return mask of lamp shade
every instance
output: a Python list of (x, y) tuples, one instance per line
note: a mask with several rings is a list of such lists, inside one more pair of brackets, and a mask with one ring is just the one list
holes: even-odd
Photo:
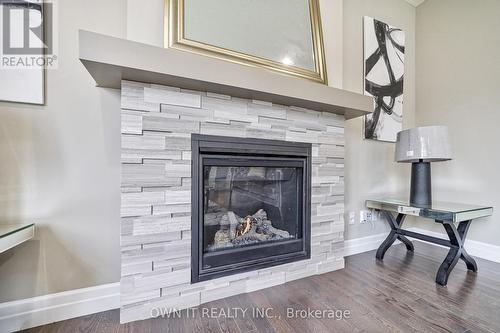
[(424, 127), (419, 127), (401, 131), (397, 135), (395, 158), (397, 162), (405, 162), (410, 163), (422, 161), (427, 162), (445, 161), (451, 159), (451, 151), (449, 143), (448, 130), (446, 126), (428, 126)]

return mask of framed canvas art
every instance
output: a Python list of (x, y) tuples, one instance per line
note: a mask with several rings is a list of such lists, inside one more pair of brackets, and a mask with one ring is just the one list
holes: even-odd
[(364, 17), (364, 94), (374, 97), (374, 112), (364, 117), (364, 138), (382, 141), (395, 142), (397, 133), (402, 130), (403, 104), (404, 65), (405, 45), (405, 35), (402, 30), (370, 17)]

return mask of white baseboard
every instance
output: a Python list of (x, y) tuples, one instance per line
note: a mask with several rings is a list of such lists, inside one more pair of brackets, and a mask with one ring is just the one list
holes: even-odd
[(98, 286), (74, 290), (4, 303), (0, 303), (0, 332), (13, 332), (50, 323), (100, 312), (118, 308), (120, 307), (120, 283), (112, 283)]
[[(482, 242), (466, 239), (465, 244), (465, 248), (470, 255), (483, 259), (495, 262), (500, 263), (500, 246), (493, 245)], [(433, 232), (418, 228), (415, 227), (407, 229), (414, 232), (421, 233), (431, 236), (444, 239), (449, 239), (447, 235), (443, 233)]]
[[(382, 233), (365, 237), (348, 240), (344, 240), (344, 256), (349, 256), (370, 251), (377, 249), (384, 240), (387, 237), (388, 233)], [(399, 243), (398, 240), (395, 244)]]
[[(344, 256), (348, 256), (369, 251), (376, 250), (387, 236), (389, 233), (383, 233), (361, 238), (353, 239), (344, 241)], [(473, 256), (487, 260), (500, 263), (500, 246), (493, 245), (473, 240), (466, 240), (465, 247), (468, 253)], [(412, 227), (412, 228), (407, 229), (414, 232), (420, 233), (439, 238), (448, 239), (446, 234), (428, 231), (423, 229)], [(440, 246), (435, 244), (429, 243), (433, 245)]]

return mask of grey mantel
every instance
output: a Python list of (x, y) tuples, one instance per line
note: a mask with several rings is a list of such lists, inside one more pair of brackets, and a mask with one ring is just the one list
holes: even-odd
[(288, 106), (294, 106), (343, 115), (348, 119), (371, 113), (374, 105), (372, 98), (348, 91), (331, 87), (310, 81), (276, 73), (260, 68), (238, 64), (192, 53), (171, 49), (167, 49), (86, 31), (79, 30), (79, 58), (100, 87), (119, 88), (122, 79), (126, 80), (160, 84), (193, 90), (229, 95), (235, 97), (265, 101)]

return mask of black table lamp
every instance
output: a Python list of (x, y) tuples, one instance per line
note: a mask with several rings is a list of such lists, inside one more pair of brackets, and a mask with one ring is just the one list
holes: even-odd
[(449, 144), (448, 131), (446, 126), (428, 126), (414, 128), (402, 131), (397, 134), (397, 140), (395, 158), (397, 162), (401, 162), (412, 163), (411, 176), (410, 203), (411, 205), (424, 207), (432, 205), (431, 174), (431, 162), (451, 160), (451, 152)]

